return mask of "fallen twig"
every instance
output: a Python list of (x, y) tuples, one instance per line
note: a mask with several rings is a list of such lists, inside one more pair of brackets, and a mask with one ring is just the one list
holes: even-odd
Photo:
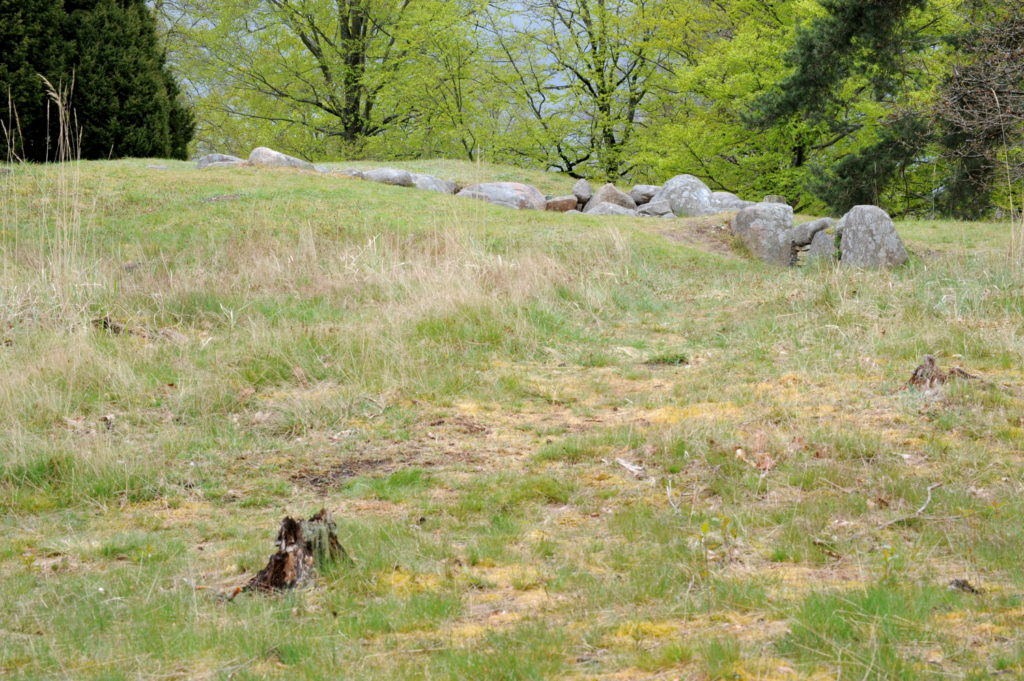
[(900, 524), (921, 517), (924, 512), (931, 503), (933, 496), (933, 491), (943, 486), (945, 483), (940, 482), (931, 484), (927, 489), (927, 497), (924, 503), (913, 514), (895, 519), (882, 524), (878, 529), (885, 529), (893, 525)]
[(617, 463), (631, 473), (638, 479), (643, 479), (646, 475), (643, 467), (631, 463), (621, 458), (616, 458), (616, 463)]

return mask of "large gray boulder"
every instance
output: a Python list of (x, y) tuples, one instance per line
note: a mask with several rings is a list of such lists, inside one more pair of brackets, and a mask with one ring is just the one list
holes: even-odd
[(637, 216), (637, 211), (620, 205), (608, 202), (600, 202), (595, 205), (593, 198), (584, 212), (589, 215), (602, 216), (616, 215), (623, 216)]
[(732, 221), (733, 232), (738, 236), (752, 255), (767, 263), (785, 267), (791, 266), (795, 259), (795, 250), (790, 232), (793, 222), (793, 209), (783, 204), (759, 203), (741, 210)]
[(840, 220), (836, 228), (840, 235), (840, 261), (843, 266), (864, 268), (889, 267), (904, 264), (908, 259), (908, 254), (891, 218), (884, 210), (875, 206), (861, 205), (853, 208)]
[(456, 183), (448, 180), (444, 180), (428, 174), (412, 173), (412, 179), (414, 184), (418, 189), (422, 190), (451, 195), (456, 193), (457, 189)]
[(414, 186), (413, 177), (411, 173), (405, 170), (390, 168), (379, 168), (370, 170), (363, 171), (363, 179), (373, 182), (403, 187), (410, 187)]
[(593, 195), (593, 190), (589, 182), (585, 179), (579, 179), (573, 187), (572, 193), (577, 198), (579, 205), (585, 205), (589, 202)]
[(196, 164), (198, 169), (203, 169), (214, 163), (241, 163), (245, 160), (234, 156), (223, 154), (216, 153), (206, 155), (197, 159)]
[(617, 189), (613, 184), (608, 183), (595, 192), (583, 212), (590, 213), (598, 206), (605, 203), (616, 205), (631, 211), (636, 211), (637, 205), (630, 196)]
[(364, 172), (356, 169), (342, 169), (340, 170), (330, 170), (328, 174), (359, 179), (364, 179)]
[(629, 193), (630, 198), (634, 201), (637, 206), (641, 206), (650, 202), (655, 195), (660, 191), (661, 187), (654, 185), (636, 185)]
[(638, 210), (638, 214), (642, 216), (658, 217), (667, 216), (675, 217), (671, 209), (669, 202), (665, 200), (658, 200), (649, 202), (641, 206)]
[(251, 152), (248, 159), (251, 164), (271, 167), (290, 168), (294, 168), (313, 171), (315, 168), (313, 164), (307, 161), (287, 155), (266, 147), (258, 147)]
[(700, 179), (688, 174), (674, 177), (667, 181), (651, 200), (668, 200), (674, 214), (680, 217), (697, 217), (714, 214), (718, 211), (713, 208), (711, 200), (711, 191)]
[(472, 185), (459, 192), (458, 196), (487, 201), (491, 203), (516, 209), (545, 210), (547, 201), (544, 194), (534, 187), (524, 184), (512, 182), (492, 182)]
[(711, 200), (710, 198), (711, 208), (716, 212), (732, 212), (742, 210), (750, 206), (754, 205), (754, 202), (744, 200), (730, 192), (721, 191), (711, 192)]

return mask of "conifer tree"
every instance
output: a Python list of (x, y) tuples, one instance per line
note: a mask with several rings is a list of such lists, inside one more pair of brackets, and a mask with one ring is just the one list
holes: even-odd
[(53, 139), (48, 111), (48, 99), (40, 73), (52, 79), (55, 85), (59, 85), (59, 76), (64, 70), (64, 59), (62, 35), (65, 16), (60, 5), (52, 0), (0, 0), (0, 68), (0, 121), (3, 125), (0, 140), (5, 156), (8, 150), (35, 160), (45, 160), (55, 153), (48, 148), (48, 141)]
[[(184, 158), (195, 127), (191, 113), (179, 100), (180, 91), (168, 69), (158, 41), (155, 20), (143, 0), (66, 0), (62, 2), (31, 0), (19, 14), (24, 20), (3, 24), (13, 39), (28, 46), (11, 59), (18, 62), (7, 70), (18, 75), (17, 79), (0, 72), (0, 88), (10, 91), (19, 119), (45, 120), (45, 92), (41, 74), (53, 83), (72, 84), (70, 107), (79, 133), (81, 158), (103, 159), (129, 156)], [(53, 160), (46, 150), (52, 132), (35, 125), (24, 133), (20, 151), (27, 160), (38, 161)], [(57, 54), (48, 57), (45, 49), (39, 55), (30, 48), (38, 44)], [(53, 12), (60, 13), (56, 31), (52, 28)], [(0, 0), (5, 3), (22, 4), (24, 0)]]

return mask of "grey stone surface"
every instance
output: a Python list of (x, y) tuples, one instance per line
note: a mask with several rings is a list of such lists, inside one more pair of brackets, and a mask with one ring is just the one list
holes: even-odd
[(603, 216), (615, 215), (622, 216), (637, 216), (637, 211), (609, 202), (602, 202), (595, 204), (593, 198), (588, 205), (585, 213), (590, 215)]
[(799, 247), (805, 247), (810, 245), (816, 234), (833, 226), (836, 221), (831, 218), (823, 218), (798, 225), (792, 228), (791, 232), (791, 236), (794, 246)]
[(690, 175), (680, 175), (669, 179), (651, 200), (668, 200), (674, 214), (681, 217), (698, 217), (713, 214), (717, 212), (711, 205), (711, 191), (700, 179)]
[(575, 195), (565, 195), (567, 196), (555, 197), (546, 201), (546, 210), (554, 212), (567, 212), (575, 210), (578, 204)]
[(203, 156), (196, 160), (197, 169), (203, 169), (214, 163), (239, 163), (243, 162), (243, 159), (233, 156), (224, 154), (215, 153)]
[(840, 233), (840, 261), (843, 266), (864, 268), (889, 267), (904, 264), (908, 258), (908, 254), (891, 218), (885, 211), (875, 206), (861, 205), (853, 208), (840, 220), (836, 228)]
[(641, 206), (650, 202), (655, 195), (660, 191), (661, 187), (656, 185), (636, 185), (629, 193), (630, 198), (634, 201), (637, 206)]
[(408, 171), (390, 168), (379, 168), (363, 172), (363, 178), (368, 181), (376, 182), (395, 186), (408, 187), (414, 186), (413, 176)]
[(444, 180), (428, 174), (412, 173), (412, 180), (414, 184), (418, 189), (445, 194), (456, 194), (457, 186), (455, 182)]
[(759, 203), (741, 210), (732, 221), (733, 232), (739, 237), (752, 255), (767, 263), (787, 267), (794, 263), (795, 252), (790, 231), (793, 223), (793, 210), (789, 206), (775, 203)]
[(805, 259), (807, 263), (819, 261), (835, 261), (837, 258), (837, 251), (838, 247), (837, 236), (834, 229), (826, 229), (816, 233), (812, 239), (805, 255)]
[(512, 182), (492, 182), (472, 185), (459, 192), (458, 196), (478, 199), (487, 201), (491, 203), (517, 209), (545, 210), (547, 201), (544, 195), (537, 189), (529, 185)]
[(640, 215), (648, 216), (661, 217), (667, 215), (675, 217), (667, 200), (650, 201), (642, 206), (637, 210)]
[(362, 171), (355, 169), (343, 169), (339, 170), (331, 170), (329, 174), (362, 179), (364, 179), (364, 174)]
[(740, 198), (731, 192), (718, 191), (711, 193), (711, 208), (716, 212), (729, 212), (738, 211), (748, 207), (754, 205), (754, 202), (747, 201)]
[(203, 166), (203, 170), (206, 170), (218, 168), (226, 168), (246, 166), (251, 165), (245, 161), (219, 161), (209, 163)]
[(271, 167), (290, 168), (294, 168), (306, 170), (315, 170), (314, 165), (304, 160), (287, 155), (266, 147), (258, 147), (251, 152), (248, 159), (251, 164)]
[(593, 195), (593, 190), (589, 182), (585, 179), (580, 179), (575, 184), (572, 191), (581, 205), (585, 205), (589, 202)]
[(605, 203), (613, 204), (632, 211), (636, 211), (637, 205), (630, 196), (617, 189), (613, 184), (609, 183), (604, 185), (594, 193), (583, 212), (590, 213), (598, 206)]
[(763, 203), (773, 203), (784, 204), (789, 205), (786, 197), (779, 195), (769, 195), (763, 198)]

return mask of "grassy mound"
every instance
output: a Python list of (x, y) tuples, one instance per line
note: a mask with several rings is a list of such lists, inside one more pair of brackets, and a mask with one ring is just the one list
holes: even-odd
[[(1024, 513), (1019, 487), (1024, 439), (1024, 287), (1006, 255), (1006, 225), (921, 222), (898, 225), (914, 255), (911, 265), (889, 272), (772, 269), (731, 252), (714, 219), (665, 221), (516, 212), (473, 201), (310, 173), (248, 169), (196, 171), (188, 164), (129, 161), (14, 170), (2, 182), (0, 321), (0, 675), (14, 679), (293, 679), (982, 678), (993, 672), (1024, 674), (1020, 554)], [(285, 596), (220, 598), (263, 566), (282, 515), (308, 516), (322, 505), (332, 510), (353, 563), (322, 576), (316, 588)], [(461, 182), (526, 179), (550, 194), (568, 193), (572, 179), (511, 169), (439, 161), (399, 165)], [(926, 352), (979, 376), (930, 393), (903, 389), (908, 376)], [(983, 593), (947, 588), (965, 578)]]

